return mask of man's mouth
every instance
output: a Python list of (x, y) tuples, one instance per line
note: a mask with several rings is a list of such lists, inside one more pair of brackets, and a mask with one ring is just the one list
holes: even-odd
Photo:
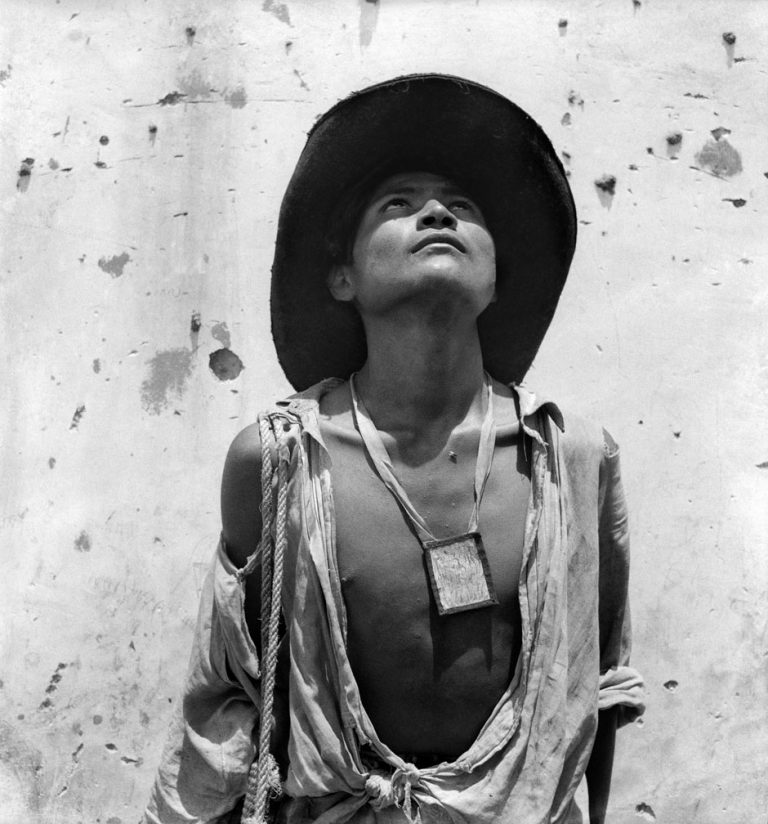
[(423, 238), (412, 248), (411, 252), (416, 253), (427, 246), (435, 244), (446, 244), (452, 246), (462, 253), (466, 253), (466, 247), (453, 235), (442, 233), (435, 233)]

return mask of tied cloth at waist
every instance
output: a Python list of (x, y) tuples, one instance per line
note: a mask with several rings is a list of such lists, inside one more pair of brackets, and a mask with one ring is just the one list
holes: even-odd
[(365, 784), (365, 791), (369, 797), (368, 803), (376, 810), (381, 810), (390, 806), (395, 806), (401, 808), (407, 819), (412, 824), (419, 824), (421, 819), (417, 807), (413, 802), (411, 790), (412, 786), (418, 786), (420, 782), (420, 776), (418, 768), (413, 763), (405, 763), (403, 767), (394, 769), (376, 766), (371, 769)]

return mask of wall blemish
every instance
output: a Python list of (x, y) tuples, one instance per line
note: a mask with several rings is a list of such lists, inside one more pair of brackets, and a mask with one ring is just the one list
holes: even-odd
[(277, 19), (286, 24), (291, 26), (289, 10), (288, 6), (284, 3), (277, 2), (277, 0), (264, 0), (262, 7), (262, 11), (268, 12), (274, 15)]
[(656, 816), (651, 806), (645, 802), (641, 802), (635, 806), (635, 814), (639, 817), (647, 821), (656, 821)]
[(148, 363), (150, 368), (149, 375), (143, 382), (141, 386), (141, 399), (143, 408), (151, 414), (159, 414), (168, 404), (170, 395), (181, 398), (186, 387), (186, 383), (192, 371), (193, 365), (193, 353), (190, 349), (178, 348), (158, 352)]
[(223, 348), (229, 349), (231, 345), (231, 336), (226, 322), (222, 321), (215, 324), (211, 329), (211, 336), (221, 344)]
[(87, 532), (83, 529), (74, 542), (74, 547), (77, 551), (84, 552), (90, 552), (91, 548), (91, 539)]
[(23, 193), (28, 190), (33, 167), (36, 159), (28, 157), (22, 160), (18, 174), (17, 185), (17, 190)]
[(85, 404), (80, 404), (76, 409), (73, 415), (70, 425), (69, 429), (74, 430), (78, 429), (81, 420), (86, 410)]
[(209, 367), (211, 370), (220, 381), (227, 381), (236, 379), (240, 374), (244, 368), (242, 361), (236, 354), (227, 348), (222, 348), (210, 354), (209, 359)]
[(126, 251), (118, 255), (110, 257), (112, 258), (101, 257), (98, 262), (99, 268), (108, 273), (114, 278), (122, 276), (126, 265), (131, 259), (130, 255)]
[(698, 168), (709, 172), (717, 177), (731, 177), (742, 171), (742, 161), (739, 152), (731, 145), (727, 139), (717, 137), (708, 141), (696, 155), (695, 160)]

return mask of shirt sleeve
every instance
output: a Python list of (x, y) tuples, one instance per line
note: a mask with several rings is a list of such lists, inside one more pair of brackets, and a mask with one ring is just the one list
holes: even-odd
[(221, 541), (202, 591), (192, 651), (183, 689), (175, 708), (167, 740), (142, 824), (223, 824), (246, 791), (249, 769), (255, 755), (254, 730), (259, 714), (259, 696), (257, 686), (260, 672), (258, 656), (245, 624), (244, 609), (244, 587), (237, 570), (228, 558)]
[(629, 538), (627, 508), (620, 475), (619, 448), (608, 433), (604, 431), (604, 453), (600, 470), (599, 525), (599, 617), (600, 639), (600, 682), (598, 707), (602, 710), (615, 706), (620, 706), (619, 726), (632, 721), (644, 712), (644, 684), (641, 674), (630, 665), (631, 625), (628, 595), (629, 573)]

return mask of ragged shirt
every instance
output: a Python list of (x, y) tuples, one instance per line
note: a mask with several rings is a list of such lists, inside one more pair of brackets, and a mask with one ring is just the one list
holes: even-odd
[[(519, 424), (531, 443), (531, 487), (519, 588), (523, 642), (512, 680), (469, 749), (454, 761), (420, 769), (402, 759), (380, 740), (362, 703), (346, 650), (346, 613), (336, 558), (331, 468), (318, 423), (318, 399), (336, 382), (326, 381), (277, 406), (294, 436), (288, 484), (288, 537), (292, 558), (283, 583), (283, 605), (290, 662), (288, 768), (280, 819), (291, 824), (391, 824), (419, 820), (425, 824), (487, 824), (498, 821), (575, 824), (583, 820), (573, 797), (585, 771), (596, 730), (598, 709), (621, 705), (623, 722), (643, 712), (642, 678), (629, 664), (630, 625), (627, 595), (629, 563), (626, 508), (620, 479), (618, 449), (602, 429), (573, 416), (564, 421), (559, 409), (518, 387)], [(258, 719), (260, 663), (244, 619), (245, 583), (220, 543), (203, 590), (189, 670), (144, 819), (145, 824), (221, 823), (245, 793)]]

